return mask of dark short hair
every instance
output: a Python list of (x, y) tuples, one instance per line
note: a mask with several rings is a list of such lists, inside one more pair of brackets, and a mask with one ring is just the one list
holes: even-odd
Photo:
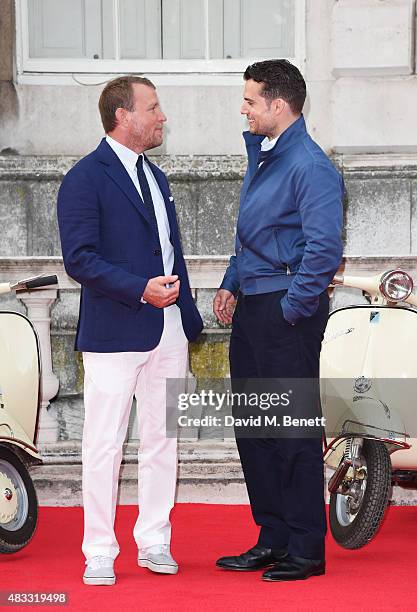
[(253, 80), (263, 84), (262, 95), (269, 101), (277, 98), (281, 98), (287, 102), (294, 113), (301, 113), (306, 97), (306, 86), (305, 81), (298, 68), (285, 59), (273, 59), (254, 63), (248, 66), (244, 74), (244, 80)]
[(118, 108), (123, 108), (131, 112), (134, 106), (133, 95), (133, 84), (141, 84), (155, 89), (154, 84), (148, 79), (144, 77), (134, 76), (122, 76), (109, 81), (104, 88), (100, 96), (98, 105), (105, 134), (113, 131), (117, 123), (115, 113)]

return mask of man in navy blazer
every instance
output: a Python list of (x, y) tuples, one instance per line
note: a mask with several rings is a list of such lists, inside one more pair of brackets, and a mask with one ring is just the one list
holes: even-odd
[(139, 516), (134, 529), (134, 536), (139, 549), (138, 564), (159, 573), (174, 574), (179, 569), (170, 552), (171, 529), (169, 515), (174, 502), (176, 482), (176, 438), (166, 434), (166, 380), (185, 378), (188, 340), (195, 340), (202, 328), (202, 321), (192, 297), (181, 247), (174, 203), (165, 174), (144, 156), (144, 151), (161, 145), (166, 118), (161, 109), (154, 85), (146, 78), (128, 76), (115, 79), (107, 84), (100, 97), (99, 108), (106, 136), (95, 150), (77, 163), (64, 178), (58, 197), (58, 219), (65, 267), (68, 274), (81, 284), (80, 310), (75, 349), (83, 352), (85, 418), (82, 444), (84, 524), (83, 552), (86, 558), (85, 584), (115, 584), (113, 563), (119, 551), (114, 529), (119, 470), (133, 396), (137, 398), (140, 445), (139, 478)]

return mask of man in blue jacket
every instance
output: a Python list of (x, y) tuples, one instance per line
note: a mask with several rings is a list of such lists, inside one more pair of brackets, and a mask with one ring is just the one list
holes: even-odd
[[(343, 180), (320, 147), (308, 135), (302, 113), (306, 92), (305, 82), (298, 69), (286, 60), (269, 60), (250, 65), (245, 72), (244, 100), (241, 111), (248, 119), (249, 131), (244, 133), (248, 156), (248, 166), (242, 189), (236, 236), (236, 250), (214, 300), (214, 311), (221, 323), (230, 323), (237, 296), (230, 345), (231, 383), (251, 379), (316, 379), (319, 374), (319, 355), (329, 307), (327, 288), (340, 263), (342, 255), (342, 218)], [(305, 579), (325, 572), (324, 538), (326, 530), (323, 484), (322, 446), (319, 437), (291, 438), (236, 437), (254, 519), (260, 527), (259, 539), (255, 546), (240, 555), (220, 558), (216, 564), (223, 569), (245, 571), (267, 568), (263, 575), (263, 580), (274, 581)]]
[(76, 340), (76, 350), (82, 351), (85, 374), (84, 398), (85, 416), (82, 447), (84, 523), (83, 549), (87, 566), (83, 578), (85, 584), (98, 585), (115, 584), (114, 561), (119, 551), (114, 529), (119, 470), (133, 396), (137, 399), (140, 446), (139, 477), (139, 500), (140, 514), (133, 531), (139, 549), (138, 564), (157, 573), (175, 574), (178, 567), (170, 552), (171, 529), (169, 515), (174, 502), (176, 483), (176, 434), (166, 435), (166, 379), (186, 376), (187, 340), (194, 340), (202, 328), (202, 320), (193, 302), (180, 242), (173, 198), (164, 173), (144, 155), (144, 151), (161, 145), (166, 118), (161, 109), (154, 85), (146, 78), (128, 76), (115, 79), (107, 84), (100, 97), (99, 108), (106, 136), (95, 150), (76, 164), (65, 177), (58, 195), (58, 217), (65, 268), (69, 275), (81, 284), (80, 312)]

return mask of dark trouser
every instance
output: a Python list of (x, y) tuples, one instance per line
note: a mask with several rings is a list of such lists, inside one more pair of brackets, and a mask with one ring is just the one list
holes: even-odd
[[(237, 439), (237, 443), (254, 519), (260, 527), (259, 544), (276, 549), (287, 548), (290, 554), (311, 559), (324, 559), (324, 538), (326, 530), (322, 449), (322, 441), (318, 438), (269, 438), (259, 439), (242, 437)], [(271, 293), (239, 297), (234, 316), (230, 345), (230, 362), (232, 382), (248, 378), (317, 378), (319, 374), (319, 357), (324, 330), (328, 319), (329, 302), (327, 293), (321, 294), (318, 311), (311, 317), (291, 326), (283, 317), (280, 301), (287, 291), (278, 291)]]

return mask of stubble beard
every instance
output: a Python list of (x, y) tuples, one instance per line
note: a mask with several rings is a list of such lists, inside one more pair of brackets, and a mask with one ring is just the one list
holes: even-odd
[(163, 135), (161, 134), (160, 136), (154, 133), (149, 134), (144, 131), (134, 137), (134, 142), (136, 150), (146, 151), (155, 148), (159, 146), (163, 143)]

